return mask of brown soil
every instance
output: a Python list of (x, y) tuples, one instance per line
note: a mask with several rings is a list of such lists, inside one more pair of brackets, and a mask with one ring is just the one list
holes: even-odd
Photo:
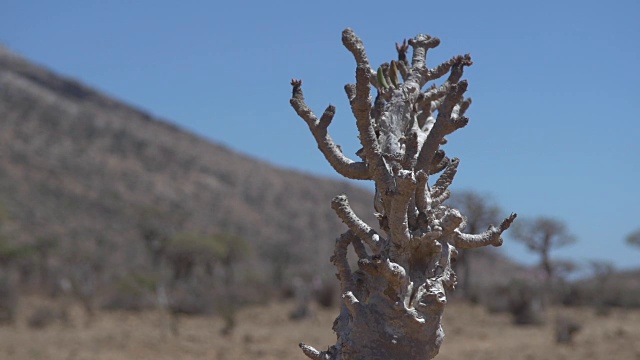
[[(37, 309), (46, 306), (61, 308), (59, 304), (43, 303), (35, 298), (22, 302), (16, 324), (0, 327), (0, 359), (97, 359), (305, 359), (297, 345), (301, 340), (320, 349), (336, 341), (330, 327), (338, 309), (314, 309), (314, 316), (308, 320), (290, 321), (288, 315), (293, 309), (293, 303), (275, 304), (243, 310), (238, 314), (237, 325), (231, 335), (221, 336), (224, 321), (218, 317), (181, 317), (177, 325), (179, 335), (173, 335), (170, 329), (172, 319), (159, 312), (128, 313), (124, 312), (101, 312), (88, 324), (80, 307), (69, 307), (67, 322), (57, 319), (50, 325), (40, 329), (32, 329), (27, 324), (29, 316)], [(536, 327), (513, 327), (507, 314), (489, 314), (483, 308), (455, 302), (447, 307), (444, 323), (446, 338), (437, 360), (464, 359), (524, 359), (528, 360), (541, 359), (640, 359), (640, 311), (614, 310), (607, 316), (595, 316), (593, 309), (553, 309), (548, 315), (547, 325)], [(583, 329), (577, 333), (572, 344), (566, 345), (557, 344), (554, 339), (554, 317), (561, 313), (579, 321)]]

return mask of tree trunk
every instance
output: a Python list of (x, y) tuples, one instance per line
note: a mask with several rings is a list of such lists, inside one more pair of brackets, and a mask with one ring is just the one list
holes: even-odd
[[(363, 161), (356, 162), (346, 157), (328, 134), (327, 129), (335, 112), (334, 106), (328, 106), (319, 120), (305, 103), (300, 80), (292, 80), (293, 92), (291, 104), (308, 125), (321, 151), (337, 172), (348, 178), (375, 181), (374, 205), (381, 232), (364, 223), (351, 209), (346, 194), (333, 198), (332, 208), (349, 229), (337, 239), (332, 261), (337, 269), (341, 287), (343, 303), (333, 328), (337, 335), (337, 343), (321, 352), (305, 344), (300, 345), (305, 354), (313, 359), (429, 359), (436, 356), (444, 337), (441, 321), (447, 298), (445, 293), (455, 287), (456, 278), (451, 266), (458, 248), (472, 248), (489, 245), (502, 245), (501, 233), (508, 228), (517, 215), (513, 214), (498, 227), (491, 226), (486, 232), (474, 235), (463, 233), (464, 220), (459, 211), (442, 204), (449, 196), (448, 188), (456, 174), (459, 160), (447, 158), (439, 146), (446, 142), (444, 137), (467, 124), (468, 120), (464, 115), (471, 102), (463, 96), (468, 82), (460, 81), (464, 67), (472, 64), (470, 56), (457, 56), (433, 69), (426, 68), (426, 51), (439, 45), (439, 39), (421, 34), (401, 45), (396, 44), (398, 60), (381, 66), (376, 72), (371, 68), (361, 40), (349, 28), (342, 35), (343, 43), (356, 59), (356, 83), (345, 86), (356, 122), (362, 148), (357, 154)], [(347, 259), (347, 247), (352, 245), (359, 259), (357, 271), (352, 270)], [(448, 78), (441, 86), (422, 91), (427, 82), (448, 74)], [(411, 65), (406, 57), (408, 46), (414, 47)], [(433, 185), (429, 186), (429, 176), (442, 172)], [(371, 85), (377, 89), (376, 101), (371, 102)]]

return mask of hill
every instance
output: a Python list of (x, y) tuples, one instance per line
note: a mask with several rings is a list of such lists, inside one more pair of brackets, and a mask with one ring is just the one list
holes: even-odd
[(241, 236), (260, 249), (282, 244), (310, 252), (302, 263), (326, 267), (334, 239), (342, 230), (343, 226), (330, 208), (331, 197), (346, 192), (361, 215), (371, 221), (371, 193), (346, 182), (325, 179), (270, 166), (194, 135), (69, 79), (32, 64), (4, 48), (0, 48), (0, 195), (0, 203), (11, 220), (11, 236), (26, 242), (52, 235), (81, 247), (104, 239), (111, 244), (114, 265), (121, 265), (121, 261), (136, 259), (143, 250), (137, 226), (142, 213), (157, 213), (164, 220), (179, 223), (180, 230), (199, 233), (226, 232)]
[[(372, 193), (349, 182), (321, 178), (271, 166), (199, 137), (70, 79), (33, 64), (0, 46), (0, 211), (4, 215), (3, 232), (15, 243), (33, 243), (40, 239), (59, 238), (62, 252), (85, 255), (94, 253), (100, 248), (108, 253), (102, 266), (117, 274), (148, 263), (140, 231), (140, 223), (151, 216), (156, 223), (173, 231), (203, 234), (225, 232), (244, 238), (255, 251), (258, 271), (269, 270), (283, 262), (308, 276), (315, 273), (331, 276), (334, 272), (328, 260), (333, 248), (333, 241), (345, 228), (330, 207), (330, 201), (336, 194), (347, 193), (356, 212), (370, 224), (377, 224), (372, 212)], [(520, 267), (492, 252), (481, 252), (479, 264), (486, 274), (512, 272)]]

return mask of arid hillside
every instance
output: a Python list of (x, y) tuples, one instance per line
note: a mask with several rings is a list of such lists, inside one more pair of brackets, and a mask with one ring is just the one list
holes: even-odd
[(88, 88), (79, 83), (34, 65), (0, 47), (0, 204), (7, 218), (5, 230), (12, 241), (30, 242), (39, 237), (52, 236), (90, 251), (96, 242), (109, 242), (114, 266), (137, 260), (142, 246), (136, 226), (142, 214), (155, 214), (184, 232), (209, 233), (224, 232), (243, 237), (259, 250), (286, 244), (299, 256), (308, 256), (299, 263), (326, 268), (333, 240), (340, 232), (342, 224), (330, 208), (331, 197), (345, 192), (364, 218), (373, 219), (369, 207), (371, 196), (368, 191), (345, 182), (324, 179), (271, 166), (205, 140)]
[[(143, 243), (140, 239), (140, 221), (150, 216), (173, 232), (206, 234), (225, 232), (244, 238), (258, 256), (256, 266), (268, 266), (268, 255), (285, 249), (288, 254), (287, 263), (307, 273), (333, 274), (329, 259), (335, 237), (340, 234), (343, 226), (330, 207), (330, 201), (337, 194), (346, 193), (357, 213), (374, 226), (371, 192), (351, 183), (320, 178), (271, 166), (189, 133), (70, 79), (33, 64), (0, 46), (0, 204), (3, 233), (10, 243), (32, 243), (40, 239), (56, 238), (64, 252), (66, 246), (86, 256), (99, 250), (108, 253), (103, 267), (122, 272), (145, 261)], [(485, 264), (496, 264), (492, 259)]]

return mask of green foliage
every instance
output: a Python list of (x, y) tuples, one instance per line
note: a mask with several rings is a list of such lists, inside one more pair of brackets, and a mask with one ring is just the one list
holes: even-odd
[(214, 260), (221, 261), (225, 263), (233, 262), (249, 254), (250, 248), (249, 244), (243, 239), (233, 235), (225, 234), (205, 235), (186, 233), (182, 233), (172, 238), (169, 243), (168, 248), (168, 253), (191, 253), (209, 260)]
[(174, 280), (185, 279), (191, 277), (196, 269), (203, 268), (206, 274), (213, 275), (216, 267), (221, 264), (225, 270), (225, 278), (227, 282), (233, 281), (233, 267), (242, 259), (249, 256), (250, 247), (248, 243), (239, 237), (227, 234), (204, 235), (188, 233), (182, 233), (171, 238), (166, 248), (166, 259), (172, 267)]
[(33, 254), (35, 250), (32, 245), (23, 245), (13, 244), (8, 241), (4, 236), (0, 235), (0, 262), (6, 263), (13, 260), (29, 257)]
[(11, 217), (8, 209), (4, 204), (3, 202), (0, 202), (0, 226), (4, 223), (10, 220)]
[(31, 255), (33, 249), (31, 247), (23, 245), (19, 245), (11, 243), (6, 235), (5, 236), (4, 226), (10, 219), (9, 211), (1, 201), (0, 203), (0, 263), (6, 263), (13, 260)]
[(141, 295), (145, 293), (154, 291), (158, 283), (158, 280), (156, 276), (144, 274), (136, 273), (132, 273), (119, 279), (116, 283), (116, 287), (117, 291), (129, 294)]
[(141, 273), (130, 273), (116, 280), (111, 294), (107, 296), (106, 300), (102, 307), (109, 310), (116, 310), (139, 311), (154, 306), (154, 292), (159, 281), (157, 276)]
[(59, 238), (51, 236), (37, 238), (32, 246), (33, 250), (41, 256), (45, 256), (49, 254), (59, 246), (60, 242)]

